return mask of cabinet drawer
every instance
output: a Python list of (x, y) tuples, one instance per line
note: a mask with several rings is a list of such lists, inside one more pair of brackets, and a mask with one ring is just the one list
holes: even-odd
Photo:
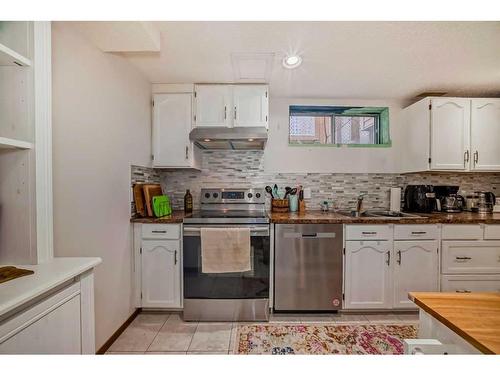
[(443, 275), (441, 278), (441, 292), (456, 292), (460, 293), (479, 292), (500, 292), (500, 275)]
[(484, 239), (491, 240), (500, 240), (500, 225), (486, 225), (484, 229)]
[(394, 230), (394, 239), (399, 240), (427, 239), (435, 239), (439, 238), (439, 230), (437, 225), (395, 225)]
[(500, 273), (500, 241), (442, 241), (442, 274), (491, 274)]
[(392, 239), (392, 229), (390, 225), (347, 225), (346, 228), (346, 240), (387, 240)]
[(442, 230), (442, 239), (444, 240), (448, 239), (452, 240), (463, 239), (469, 240), (479, 239), (483, 239), (483, 227), (479, 224), (473, 224), (469, 225), (463, 224), (455, 224), (451, 225), (443, 225)]
[(180, 225), (176, 224), (142, 224), (142, 239), (180, 239)]

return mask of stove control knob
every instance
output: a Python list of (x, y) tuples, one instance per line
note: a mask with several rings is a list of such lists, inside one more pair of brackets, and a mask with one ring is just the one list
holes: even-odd
[(205, 193), (205, 198), (210, 198), (210, 193)]
[(253, 196), (253, 194), (252, 193), (248, 193), (247, 196), (248, 198), (252, 198)]
[(260, 198), (261, 196), (261, 194), (260, 193), (256, 193), (256, 198)]
[(213, 198), (217, 198), (218, 197), (218, 193), (213, 193)]

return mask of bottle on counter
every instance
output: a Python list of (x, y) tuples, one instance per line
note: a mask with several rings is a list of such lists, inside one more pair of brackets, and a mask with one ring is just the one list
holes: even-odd
[(184, 212), (187, 213), (192, 213), (193, 209), (193, 199), (189, 189), (187, 189), (184, 198)]

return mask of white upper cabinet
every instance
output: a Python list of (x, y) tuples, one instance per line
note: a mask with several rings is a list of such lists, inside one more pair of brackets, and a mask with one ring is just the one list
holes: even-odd
[(392, 242), (388, 241), (346, 241), (345, 268), (345, 309), (382, 309), (391, 307), (390, 289), (390, 277), (391, 250)]
[(225, 127), (230, 126), (231, 122), (232, 108), (232, 87), (229, 85), (196, 85), (195, 90), (195, 116), (194, 121), (196, 127)]
[(437, 241), (394, 241), (394, 300), (393, 307), (398, 308), (415, 308), (416, 306), (408, 299), (408, 292), (427, 292), (438, 291), (438, 250), (439, 246)]
[(195, 86), (195, 102), (194, 127), (234, 127), (257, 126), (267, 127), (268, 121), (268, 89), (267, 85), (235, 85), (213, 84), (201, 84)]
[(472, 99), (471, 104), (471, 169), (479, 171), (483, 170), (488, 171), (500, 170), (500, 99)]
[(429, 98), (421, 100), (403, 110), (403, 129), (401, 167), (401, 172), (415, 172), (432, 170), (441, 171), (500, 171), (500, 149), (498, 145), (500, 141), (500, 99), (442, 98)]
[(431, 100), (431, 133), (430, 137), (431, 145), (430, 156), (431, 160), (430, 167), (434, 170), (468, 170), (470, 157), (469, 142), (470, 116), (470, 100), (459, 98), (440, 98)]
[(268, 112), (268, 91), (267, 86), (259, 85), (242, 85), (233, 87), (234, 112), (233, 117), (235, 127), (252, 126), (267, 126)]
[(166, 94), (154, 94), (153, 119), (153, 132), (152, 136), (153, 148), (153, 167), (172, 168), (197, 168), (198, 164), (197, 150), (189, 139), (189, 134), (191, 130), (192, 106), (192, 95), (189, 93), (170, 93)]
[(141, 274), (142, 272), (142, 307), (161, 308), (177, 308), (181, 307), (181, 287), (180, 282), (181, 278), (180, 247), (180, 241), (176, 240), (146, 240), (142, 242)]

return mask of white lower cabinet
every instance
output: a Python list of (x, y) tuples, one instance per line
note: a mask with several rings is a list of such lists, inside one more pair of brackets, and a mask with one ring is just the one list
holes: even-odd
[(393, 265), (394, 273), (393, 292), (393, 308), (416, 308), (415, 304), (408, 299), (408, 292), (425, 292), (438, 291), (438, 241), (394, 241), (394, 253), (395, 259)]
[[(154, 231), (155, 224), (144, 224), (142, 231), (136, 231), (136, 233), (142, 233), (138, 259), (140, 263), (140, 277), (136, 277), (136, 282), (140, 284), (138, 288), (140, 291), (139, 299), (140, 301), (139, 306), (145, 308), (172, 308), (176, 309), (182, 307), (182, 270), (181, 233), (180, 225), (176, 224), (157, 224), (158, 228), (157, 232), (168, 233), (170, 239), (151, 239), (147, 234)], [(143, 230), (146, 225), (148, 230)]]
[(392, 242), (388, 241), (346, 241), (345, 256), (345, 299), (344, 308), (349, 309), (383, 309), (391, 307), (390, 292), (391, 273), (390, 275), (391, 252)]
[(476, 292), (500, 292), (500, 274), (498, 275), (441, 275), (441, 292), (447, 292), (467, 293)]

